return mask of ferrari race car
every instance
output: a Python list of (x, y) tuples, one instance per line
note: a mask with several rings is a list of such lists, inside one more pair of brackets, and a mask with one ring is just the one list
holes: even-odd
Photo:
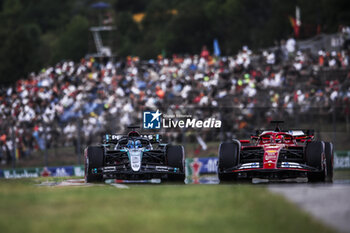
[(313, 130), (291, 130), (287, 131), (281, 130), (278, 124), (284, 121), (272, 121), (271, 123), (277, 124), (275, 130), (257, 130), (256, 134), (251, 136), (251, 140), (239, 140), (233, 139), (232, 141), (221, 143), (219, 149), (218, 170), (218, 174), (220, 181), (232, 181), (241, 178), (249, 179), (252, 178), (278, 179), (307, 177), (309, 182), (332, 182), (333, 176), (333, 145), (331, 142), (315, 141)]
[(102, 144), (97, 146), (89, 146), (84, 150), (85, 160), (85, 182), (100, 182), (107, 179), (130, 180), (138, 180), (157, 179), (177, 181), (184, 181), (185, 177), (185, 169), (184, 165), (185, 157), (183, 145), (176, 145), (162, 144), (160, 135), (142, 135), (136, 131), (132, 130), (126, 135), (105, 134), (103, 138)]

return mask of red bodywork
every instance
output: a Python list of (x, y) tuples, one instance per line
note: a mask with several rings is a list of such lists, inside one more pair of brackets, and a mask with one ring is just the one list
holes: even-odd
[[(283, 132), (267, 131), (269, 132), (264, 132), (258, 136), (252, 136), (252, 140), (254, 141), (253, 145), (244, 145), (251, 142), (248, 140), (240, 140), (241, 146), (241, 157), (243, 157), (245, 151), (256, 151), (263, 154), (262, 161), (254, 163), (248, 163), (240, 162), (236, 168), (231, 171), (233, 172), (247, 172), (251, 171), (264, 172), (291, 171), (302, 172), (306, 172), (310, 170), (299, 163), (288, 162), (286, 151), (298, 150), (299, 154), (303, 153), (304, 148), (306, 144), (305, 142), (313, 140), (313, 135), (302, 135), (296, 136), (291, 133)], [(280, 156), (282, 150), (286, 158), (284, 161)]]

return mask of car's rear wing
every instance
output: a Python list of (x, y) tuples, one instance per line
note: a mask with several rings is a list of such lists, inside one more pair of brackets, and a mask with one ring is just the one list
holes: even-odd
[(298, 129), (294, 130), (284, 131), (292, 135), (293, 136), (297, 137), (300, 136), (314, 136), (314, 130), (310, 129)]
[[(314, 137), (314, 130), (310, 129), (294, 129), (290, 130), (283, 130), (279, 132), (282, 132), (287, 133), (293, 136), (296, 141), (299, 142), (304, 142), (310, 140), (312, 140)], [(256, 130), (256, 133), (251, 135), (251, 139), (256, 140), (258, 139), (261, 134), (272, 132), (276, 132), (273, 130), (266, 130), (268, 129), (263, 130), (259, 129), (261, 130)]]
[[(123, 138), (127, 138), (129, 137), (124, 134), (105, 134), (102, 138), (102, 140), (104, 144), (109, 143), (118, 143), (119, 140)], [(140, 137), (147, 139), (151, 142), (149, 143), (161, 143), (162, 139), (162, 136), (158, 134), (141, 134)]]
[[(307, 135), (310, 136), (314, 136), (314, 130), (312, 129), (294, 129), (290, 130), (283, 130), (279, 132), (283, 132), (291, 134), (293, 136), (303, 136)], [(273, 132), (277, 132), (271, 129), (259, 129), (257, 130), (256, 130), (255, 134), (250, 135), (253, 136), (259, 136), (264, 133)]]
[(274, 120), (269, 123), (277, 125), (276, 126), (275, 129), (260, 129), (256, 130), (255, 134), (252, 134), (251, 137), (252, 140), (258, 140), (260, 136), (261, 135), (265, 133), (281, 132), (290, 134), (291, 135), (292, 135), (297, 142), (303, 142), (312, 140), (314, 137), (314, 130), (310, 129), (299, 129), (283, 130), (278, 126), (283, 123), (284, 123), (284, 121), (278, 120)]

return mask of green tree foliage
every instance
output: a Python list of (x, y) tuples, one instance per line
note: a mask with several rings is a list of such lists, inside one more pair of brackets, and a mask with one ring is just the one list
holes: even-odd
[(133, 21), (132, 14), (128, 11), (127, 11), (117, 14), (118, 29), (117, 34), (118, 41), (118, 45), (117, 49), (119, 54), (135, 55), (139, 54), (135, 51), (138, 51), (134, 48), (140, 43), (142, 36), (141, 32), (140, 31), (140, 27)]
[[(254, 48), (259, 48), (273, 45), (275, 42), (294, 34), (289, 20), (289, 16), (295, 17), (295, 7), (300, 6), (302, 19), (301, 38), (315, 35), (319, 24), (322, 28), (321, 32), (332, 33), (337, 31), (339, 24), (350, 25), (350, 10), (349, 1), (343, 0), (310, 0), (306, 1), (300, 0), (287, 0), (283, 1), (275, 0), (174, 0), (167, 1), (151, 0), (146, 4), (141, 0), (135, 1), (128, 5), (126, 0), (118, 0), (115, 5), (115, 9), (121, 14), (125, 12), (143, 12), (147, 15), (139, 26), (137, 43), (132, 43), (124, 36), (119, 46), (121, 55), (137, 54), (147, 58), (160, 54), (162, 50), (166, 50), (168, 54), (179, 53), (199, 53), (202, 46), (206, 45), (211, 49), (214, 38), (218, 38), (223, 54), (231, 54), (237, 52), (244, 44)], [(117, 21), (118, 26), (127, 27), (124, 21)], [(177, 10), (177, 15), (169, 12), (173, 9)]]
[[(323, 33), (333, 33), (339, 31), (339, 25), (350, 25), (350, 1), (342, 0), (218, 0), (104, 0), (113, 6), (106, 10), (92, 9), (90, 5), (98, 1), (84, 0), (0, 0), (0, 83), (9, 83), (26, 76), (29, 72), (36, 71), (43, 67), (64, 59), (78, 60), (89, 52), (89, 41), (91, 50), (91, 37), (88, 26), (96, 26), (97, 21), (107, 10), (113, 15), (117, 29), (112, 36), (114, 46), (112, 50), (121, 57), (129, 55), (136, 55), (145, 58), (153, 58), (164, 51), (169, 55), (174, 54), (199, 53), (204, 44), (211, 50), (214, 37), (219, 40), (221, 50), (224, 55), (231, 55), (238, 51), (243, 45), (247, 45), (251, 48), (256, 49), (268, 46), (273, 46), (274, 42), (292, 35), (293, 31), (288, 16), (295, 16), (295, 7), (300, 6), (302, 23), (301, 38), (313, 36), (319, 27)], [(132, 15), (136, 13), (144, 13), (146, 17), (139, 23), (134, 21)]]
[(20, 26), (9, 33), (1, 49), (0, 54), (1, 59), (0, 68), (0, 81), (3, 83), (11, 83), (17, 79), (25, 77), (28, 72), (38, 69), (42, 64), (42, 60), (38, 55), (38, 50), (35, 49), (40, 46), (40, 30), (36, 25), (30, 24), (26, 25)]
[(127, 0), (117, 0), (114, 5), (115, 11), (118, 12), (126, 12), (137, 13), (144, 12), (147, 7), (148, 3), (152, 2), (148, 0), (131, 0), (133, 1)]
[(2, 26), (0, 30), (0, 39), (1, 43), (0, 52), (0, 83), (11, 83), (22, 77), (25, 77), (27, 73), (36, 69), (41, 65), (42, 58), (39, 56), (37, 48), (41, 46), (41, 42), (40, 38), (41, 32), (39, 27), (35, 24), (22, 24), (21, 12), (23, 11), (23, 7), (20, 1), (16, 0), (11, 1), (6, 1), (3, 6), (3, 11), (0, 15)]
[(85, 56), (88, 50), (88, 44), (89, 28), (89, 24), (88, 20), (84, 17), (78, 15), (73, 18), (63, 30), (54, 48), (54, 53), (53, 58), (55, 62), (66, 59), (67, 60), (71, 59), (77, 61), (78, 61)]
[(37, 24), (40, 28), (43, 33), (45, 33), (52, 30), (56, 30), (69, 22), (71, 14), (72, 9), (72, 5), (68, 4), (71, 2), (68, 0), (61, 0), (57, 1), (47, 0), (22, 0), (23, 8), (23, 12), (20, 14), (23, 19), (23, 23), (30, 23)]

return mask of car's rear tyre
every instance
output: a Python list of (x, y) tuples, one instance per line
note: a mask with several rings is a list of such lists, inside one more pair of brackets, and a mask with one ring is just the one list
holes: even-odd
[(185, 178), (185, 154), (183, 146), (179, 145), (168, 145), (166, 150), (167, 162), (168, 166), (176, 168), (179, 168), (179, 174), (168, 174), (167, 178), (168, 180), (169, 181), (184, 182)]
[(315, 141), (313, 142), (309, 142), (306, 146), (305, 150), (306, 164), (311, 167), (315, 168), (319, 170), (318, 172), (309, 172), (308, 175), (308, 181), (311, 182), (325, 182), (327, 174), (327, 170), (326, 166), (324, 166), (325, 147), (325, 143), (321, 141)]
[(102, 182), (104, 177), (100, 174), (93, 174), (91, 170), (95, 168), (99, 168), (103, 167), (104, 159), (103, 147), (94, 146), (90, 146), (85, 149), (85, 182), (89, 183), (92, 182)]
[(333, 182), (333, 170), (334, 154), (334, 150), (333, 143), (329, 142), (325, 142), (325, 155), (326, 159), (327, 173), (326, 181), (329, 182)]
[(236, 174), (226, 173), (223, 171), (234, 166), (238, 165), (240, 149), (240, 145), (239, 141), (234, 140), (236, 141), (230, 142), (225, 142), (220, 144), (219, 150), (218, 171), (218, 176), (220, 181), (229, 181), (237, 179)]

